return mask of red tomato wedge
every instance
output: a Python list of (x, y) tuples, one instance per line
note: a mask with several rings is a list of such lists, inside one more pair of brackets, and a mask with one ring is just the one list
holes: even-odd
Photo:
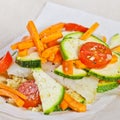
[(64, 26), (64, 27), (66, 31), (76, 31), (85, 32), (89, 29), (88, 28), (78, 24), (74, 23), (66, 23)]
[(112, 58), (112, 54), (111, 50), (107, 47), (99, 43), (93, 42), (88, 42), (84, 44), (83, 44), (80, 49), (79, 56), (80, 61), (84, 64), (89, 68), (102, 68), (106, 66), (111, 60)]
[(8, 51), (5, 56), (3, 56), (0, 60), (0, 73), (4, 73), (10, 66), (13, 60), (11, 54), (8, 52), (10, 51)]
[(27, 81), (23, 83), (19, 86), (18, 91), (27, 96), (27, 100), (26, 98), (24, 105), (22, 106), (26, 108), (31, 107), (35, 107), (39, 104), (41, 103), (38, 89), (37, 85), (36, 85), (34, 80), (27, 80)]

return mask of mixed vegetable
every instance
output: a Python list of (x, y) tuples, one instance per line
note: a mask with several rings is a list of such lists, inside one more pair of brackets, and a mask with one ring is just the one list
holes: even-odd
[(115, 34), (112, 38), (109, 45), (107, 43), (107, 39), (104, 35), (100, 38), (94, 35), (95, 30), (100, 26), (97, 22), (88, 28), (78, 24), (74, 23), (63, 23), (61, 22), (53, 25), (45, 29), (39, 33), (33, 21), (29, 21), (26, 27), (30, 35), (22, 37), (22, 40), (11, 45), (11, 49), (18, 52), (14, 55), (11, 55), (9, 51), (0, 60), (0, 75), (2, 76), (0, 79), (0, 94), (7, 102), (23, 108), (29, 109), (33, 110), (33, 107), (37, 111), (43, 111), (45, 115), (55, 111), (63, 111), (67, 110), (79, 112), (85, 112), (87, 109), (87, 104), (94, 103), (97, 93), (102, 93), (115, 88), (119, 87), (120, 71), (120, 34)]

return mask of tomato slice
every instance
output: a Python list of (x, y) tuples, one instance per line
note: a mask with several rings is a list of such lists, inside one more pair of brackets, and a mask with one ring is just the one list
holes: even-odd
[(26, 108), (31, 107), (35, 107), (39, 104), (41, 103), (38, 89), (37, 85), (36, 85), (34, 80), (28, 80), (26, 81), (19, 86), (18, 91), (22, 93), (27, 96), (27, 100), (26, 98), (24, 105), (22, 106)]
[(102, 44), (94, 42), (88, 42), (84, 44), (83, 44), (80, 49), (79, 56), (80, 61), (84, 64), (89, 68), (102, 68), (104, 67), (111, 61), (112, 57), (112, 53), (110, 49)]
[(11, 54), (8, 52), (10, 51), (8, 51), (5, 56), (3, 56), (0, 60), (0, 73), (4, 73), (10, 66), (11, 65), (13, 60)]
[(64, 27), (66, 31), (76, 31), (85, 32), (89, 29), (88, 28), (78, 24), (74, 23), (66, 23), (64, 26)]

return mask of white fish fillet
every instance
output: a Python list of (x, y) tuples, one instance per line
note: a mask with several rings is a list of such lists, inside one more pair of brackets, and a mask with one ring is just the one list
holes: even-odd
[(55, 70), (53, 69), (57, 66), (50, 64), (52, 63), (49, 63), (42, 65), (43, 70), (47, 73), (52, 77), (55, 79), (64, 86), (68, 88), (70, 88), (75, 91), (81, 95), (85, 98), (87, 103), (91, 103), (94, 102), (96, 95), (96, 90), (98, 83), (98, 79), (97, 79), (93, 77), (85, 77), (79, 80), (73, 80), (65, 78), (55, 74), (53, 71)]
[(8, 73), (8, 75), (14, 75), (20, 77), (27, 77), (32, 74), (32, 71), (28, 68), (24, 68), (19, 66), (18, 64), (14, 63), (13, 63), (7, 71)]

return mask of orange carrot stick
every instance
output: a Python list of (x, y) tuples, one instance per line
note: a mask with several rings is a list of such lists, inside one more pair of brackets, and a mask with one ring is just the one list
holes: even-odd
[(47, 47), (51, 47), (59, 44), (60, 43), (56, 40), (55, 40), (53, 41), (52, 41), (48, 43), (47, 42)]
[(34, 43), (31, 41), (22, 41), (24, 42), (20, 42), (18, 45), (18, 49), (20, 50), (27, 49), (33, 47), (34, 47)]
[(63, 71), (65, 74), (72, 75), (73, 73), (73, 61), (71, 60), (69, 61), (62, 61), (62, 65)]
[(48, 59), (49, 58), (51, 54), (56, 54), (59, 49), (59, 45), (57, 45), (52, 47), (51, 47), (44, 50), (42, 53), (41, 57), (46, 58), (44, 59)]
[(53, 41), (58, 40), (58, 39), (63, 37), (62, 32), (56, 32), (46, 37), (44, 37), (40, 40), (44, 43), (48, 43)]
[(14, 50), (18, 49), (18, 46), (19, 42), (15, 43), (10, 46), (12, 50)]
[(51, 34), (55, 32), (60, 31), (63, 29), (64, 25), (65, 24), (61, 22), (53, 25), (52, 25), (44, 30), (40, 32), (39, 37), (40, 35), (40, 39)]
[(72, 98), (69, 94), (65, 93), (64, 98), (64, 99), (67, 103), (70, 108), (75, 111), (80, 112), (85, 112), (86, 110), (86, 105), (79, 102), (78, 102)]
[(15, 102), (17, 106), (22, 107), (24, 105), (24, 101), (16, 95), (6, 90), (2, 89), (0, 89), (0, 96), (4, 96), (12, 98)]
[(120, 52), (120, 45), (117, 46), (111, 49), (112, 51), (116, 52)]
[(37, 49), (40, 54), (42, 50), (43, 52), (44, 48), (43, 43), (41, 41), (39, 37), (39, 35), (35, 25), (33, 22), (34, 21), (29, 21), (27, 25), (27, 28), (32, 38)]
[(50, 54), (49, 59), (48, 57), (48, 61), (53, 62), (54, 59), (57, 52), (55, 53)]
[(19, 50), (18, 52), (18, 56), (22, 57), (28, 55), (28, 49), (23, 49), (25, 50)]
[(27, 99), (27, 97), (18, 91), (14, 89), (13, 89), (10, 87), (2, 83), (0, 83), (0, 88), (4, 89), (20, 97), (25, 100)]
[(80, 39), (83, 40), (85, 40), (90, 37), (91, 34), (98, 28), (99, 24), (97, 22), (95, 23), (82, 35)]
[(46, 63), (47, 61), (47, 59), (42, 57), (41, 58), (42, 63)]
[(34, 47), (34, 42), (33, 44), (32, 40), (28, 40), (24, 41), (18, 42), (12, 45), (11, 46), (12, 51), (13, 50), (18, 49), (20, 50), (29, 48)]
[(43, 44), (45, 50), (46, 49), (48, 48), (47, 44)]
[(83, 69), (87, 67), (79, 60), (75, 60), (74, 63), (76, 68)]
[[(30, 36), (26, 36), (22, 38), (21, 42), (18, 42), (11, 45), (11, 49), (13, 50), (18, 49), (24, 49), (24, 46), (26, 49), (27, 45), (25, 44), (30, 43), (28, 44), (34, 44), (33, 41)], [(26, 42), (27, 42), (28, 43), (26, 43)], [(30, 47), (31, 47), (31, 46), (30, 45)]]
[(107, 40), (106, 36), (103, 36), (102, 39), (104, 42), (107, 42)]
[(53, 62), (54, 63), (56, 64), (57, 62), (58, 64), (62, 63), (62, 59), (63, 61), (62, 56), (59, 50), (56, 54), (54, 59)]
[(110, 64), (113, 64), (118, 61), (118, 57), (116, 55), (112, 55), (112, 60), (111, 58)]
[(68, 107), (68, 103), (63, 99), (60, 105), (60, 107), (63, 111), (67, 109)]

